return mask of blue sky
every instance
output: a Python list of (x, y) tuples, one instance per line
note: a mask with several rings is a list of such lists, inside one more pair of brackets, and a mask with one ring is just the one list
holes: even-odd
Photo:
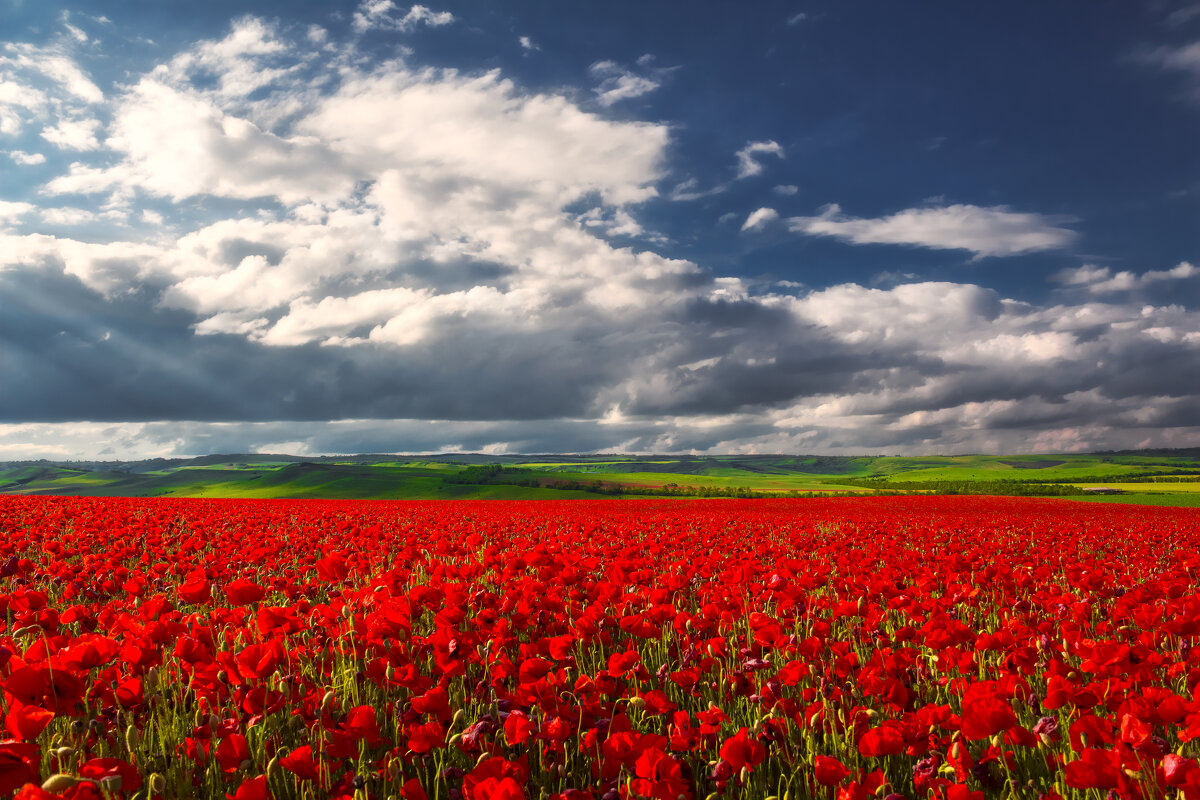
[(0, 404), (0, 458), (129, 457), (260, 450), (305, 453), (372, 451), (1021, 452), (1200, 444), (1200, 3), (818, 3), (528, 3), (38, 3), (0, 0)]

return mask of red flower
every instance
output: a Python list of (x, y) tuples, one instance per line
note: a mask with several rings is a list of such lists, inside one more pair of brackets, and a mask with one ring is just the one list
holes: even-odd
[(1094, 788), (1101, 789), (1112, 789), (1117, 787), (1120, 773), (1120, 756), (1117, 752), (1089, 748), (1082, 751), (1079, 759), (1067, 764), (1064, 771), (1067, 785), (1073, 788), (1084, 789)]
[(325, 773), (324, 765), (313, 757), (311, 746), (305, 745), (293, 751), (279, 761), (280, 765), (303, 780), (320, 781)]
[(208, 580), (204, 569), (198, 568), (189, 573), (184, 583), (177, 588), (177, 592), (181, 600), (194, 604), (206, 604), (211, 601), (211, 585)]
[(251, 759), (247, 740), (240, 734), (234, 733), (222, 740), (215, 750), (214, 756), (223, 771), (227, 774), (237, 771), (242, 763)]
[(226, 599), (234, 606), (246, 605), (260, 601), (265, 595), (265, 590), (259, 585), (240, 577), (225, 587)]
[(972, 741), (986, 738), (1018, 724), (1009, 700), (1001, 692), (994, 682), (986, 681), (972, 684), (963, 696), (962, 705), (962, 735)]
[(529, 738), (532, 732), (532, 725), (527, 715), (523, 712), (515, 710), (509, 714), (505, 722), (505, 735), (509, 746), (516, 746), (525, 743)]
[(904, 752), (906, 748), (902, 729), (899, 723), (893, 720), (889, 720), (879, 727), (867, 730), (859, 740), (858, 747), (860, 754), (866, 757), (879, 757), (899, 754)]
[(10, 709), (5, 721), (8, 729), (15, 738), (25, 740), (33, 740), (41, 733), (55, 716), (54, 712), (32, 705), (23, 704), (18, 700), (14, 699), (10, 704)]
[(422, 754), (443, 746), (445, 742), (445, 731), (441, 723), (435, 721), (411, 727), (409, 731), (408, 748), (415, 753)]
[(817, 755), (814, 764), (814, 773), (817, 781), (823, 785), (830, 786), (842, 782), (851, 772), (837, 759), (823, 755)]
[(92, 758), (84, 763), (79, 770), (79, 776), (99, 782), (102, 779), (115, 776), (121, 778), (121, 791), (128, 794), (134, 792), (142, 786), (142, 779), (138, 769), (128, 762), (121, 759), (111, 758)]
[(247, 779), (241, 783), (234, 796), (233, 800), (274, 800), (273, 795), (269, 789), (267, 776), (261, 775), (256, 777)]
[(747, 727), (742, 727), (735, 735), (725, 740), (721, 747), (719, 752), (721, 759), (728, 763), (736, 770), (746, 767), (752, 769), (758, 766), (766, 758), (766, 749), (760, 742), (749, 736)]
[(40, 747), (34, 743), (0, 742), (0, 795), (8, 794), (25, 784), (39, 780)]

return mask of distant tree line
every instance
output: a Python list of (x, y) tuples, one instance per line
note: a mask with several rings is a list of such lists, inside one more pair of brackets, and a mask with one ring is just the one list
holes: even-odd
[(882, 479), (851, 478), (837, 480), (841, 484), (883, 491), (906, 493), (927, 493), (949, 495), (1042, 496), (1075, 496), (1091, 494), (1085, 490), (1078, 487), (1059, 483), (1037, 483), (1029, 481), (1003, 480), (981, 481), (957, 480), (912, 481), (892, 482)]

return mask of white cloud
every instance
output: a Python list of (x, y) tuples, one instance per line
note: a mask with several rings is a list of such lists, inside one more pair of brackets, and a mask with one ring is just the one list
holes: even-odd
[(600, 104), (607, 107), (621, 101), (643, 96), (661, 87), (660, 78), (640, 75), (624, 68), (612, 61), (605, 60), (593, 63), (589, 68), (589, 72), (601, 81), (594, 91)]
[(777, 211), (771, 208), (765, 207), (756, 210), (748, 216), (741, 228), (742, 231), (755, 231), (760, 230), (766, 227), (771, 223), (779, 219), (779, 215)]
[(423, 5), (413, 5), (401, 17), (398, 6), (391, 0), (364, 0), (353, 15), (352, 27), (359, 34), (371, 29), (398, 30), (407, 33), (422, 24), (432, 27), (444, 26), (454, 22), (455, 18), (452, 13), (444, 11), (434, 11)]
[(104, 99), (104, 94), (72, 59), (59, 47), (37, 47), (29, 44), (9, 42), (3, 45), (0, 57), (0, 66), (6, 65), (46, 76), (58, 84), (75, 98), (88, 104), (101, 103)]
[(804, 12), (798, 12), (787, 18), (786, 22), (788, 26), (794, 26), (805, 20), (808, 16), (808, 14)]
[(43, 153), (29, 153), (22, 151), (16, 150), (8, 152), (9, 157), (16, 163), (20, 165), (27, 166), (37, 165), (45, 163), (46, 159)]
[(1166, 281), (1183, 280), (1200, 276), (1200, 269), (1188, 262), (1182, 262), (1169, 270), (1150, 270), (1139, 274), (1131, 271), (1113, 272), (1110, 268), (1086, 265), (1073, 269), (1062, 270), (1054, 276), (1054, 281), (1067, 286), (1084, 288), (1091, 294), (1103, 294), (1142, 289), (1152, 284)]
[(64, 119), (59, 121), (58, 125), (45, 127), (41, 132), (42, 138), (61, 149), (68, 149), (82, 151), (94, 150), (100, 147), (97, 134), (101, 126), (99, 119)]
[(523, 50), (528, 51), (536, 51), (541, 50), (541, 47), (535, 43), (533, 41), (529, 36), (521, 36), (519, 39), (519, 43)]
[[(1098, 269), (1062, 277), (1089, 302), (1029, 305), (969, 283), (911, 283), (880, 290), (847, 283), (812, 292), (793, 282), (750, 284), (653, 251), (640, 204), (656, 198), (672, 143), (668, 126), (609, 119), (568, 95), (523, 89), (497, 71), (480, 74), (417, 68), (403, 59), (369, 65), (354, 50), (246, 17), (225, 38), (201, 43), (114, 91), (98, 158), (78, 161), (46, 186), (47, 194), (108, 194), (96, 215), (128, 215), (106, 235), (128, 241), (88, 242), (63, 236), (0, 234), (1, 280), (22, 276), (95, 289), (111, 304), (142, 302), (153, 321), (185, 319), (198, 338), (176, 329), (153, 354), (200, 385), (220, 383), (244, 418), (283, 418), (293, 402), (323, 402), (307, 415), (402, 417), (407, 421), (216, 426), (199, 423), (61, 428), (62, 435), (168, 452), (209, 452), (227, 434), (249, 444), (298, 443), (311, 453), (369, 448), (344, 445), (385, 428), (411, 443), (429, 423), (406, 417), (493, 415), (509, 422), (441, 423), (427, 447), (535, 449), (551, 435), (572, 437), (573, 449), (822, 450), (959, 447), (983, 450), (1022, 440), (1070, 448), (1183, 425), (1189, 399), (1165, 370), (1143, 370), (1157, 358), (1186, 368), (1200, 361), (1200, 318), (1183, 308), (1096, 300), (1110, 282), (1135, 285), (1194, 277), (1190, 264), (1128, 277)], [(887, 242), (1001, 255), (1064, 247), (1075, 235), (1054, 218), (972, 206), (938, 206), (872, 219), (848, 218), (833, 207), (820, 216), (787, 220), (791, 229), (860, 242)], [(49, 452), (54, 428), (0, 428), (0, 450)], [(738, 174), (761, 174), (763, 158), (784, 155), (777, 142), (751, 142), (738, 156)], [(64, 225), (88, 221), (72, 201), (41, 214)], [(743, 230), (758, 230), (779, 218), (766, 206), (745, 218)], [(37, 208), (10, 202), (0, 216), (25, 225)], [(683, 181), (672, 195), (702, 196), (695, 182)], [(209, 351), (224, 354), (208, 374), (199, 363)], [(617, 246), (606, 237), (639, 237), (639, 248)], [(174, 401), (188, 393), (171, 384), (159, 394)], [(615, 65), (595, 70), (598, 79), (625, 73)], [(137, 349), (139, 370), (155, 368)]]
[(778, 185), (773, 187), (772, 191), (781, 196), (792, 196), (798, 193), (799, 190), (797, 186), (788, 184), (786, 185)]
[(8, 201), (0, 200), (0, 224), (10, 223), (32, 212), (36, 207), (32, 204), (26, 202)]
[(70, 226), (83, 224), (95, 221), (99, 217), (95, 212), (85, 209), (66, 207), (58, 208), (43, 208), (38, 211), (43, 222), (53, 225)]
[(1162, 46), (1142, 53), (1140, 58), (1149, 63), (1165, 69), (1185, 73), (1191, 82), (1194, 99), (1200, 100), (1200, 40), (1189, 44), (1177, 46)]
[(1013, 212), (1004, 207), (984, 207), (965, 205), (909, 209), (880, 218), (855, 218), (842, 214), (839, 205), (825, 206), (820, 215), (813, 217), (794, 217), (787, 220), (790, 230), (810, 235), (831, 236), (856, 244), (898, 244), (940, 249), (966, 249), (980, 256), (1010, 256), (1024, 253), (1065, 248), (1076, 239), (1076, 232), (1058, 225), (1067, 220), (1033, 213)]
[(764, 155), (772, 155), (785, 158), (784, 149), (776, 142), (772, 140), (749, 143), (735, 154), (737, 161), (737, 179), (743, 179), (761, 174), (765, 169), (757, 157)]

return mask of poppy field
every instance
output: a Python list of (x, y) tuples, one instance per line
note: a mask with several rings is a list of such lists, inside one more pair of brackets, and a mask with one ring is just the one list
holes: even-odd
[(0, 496), (0, 798), (435, 798), (439, 800), (799, 797), (830, 799), (1200, 797), (1200, 647), (1200, 511), (983, 497), (920, 497), (811, 500), (432, 502), (169, 500)]

